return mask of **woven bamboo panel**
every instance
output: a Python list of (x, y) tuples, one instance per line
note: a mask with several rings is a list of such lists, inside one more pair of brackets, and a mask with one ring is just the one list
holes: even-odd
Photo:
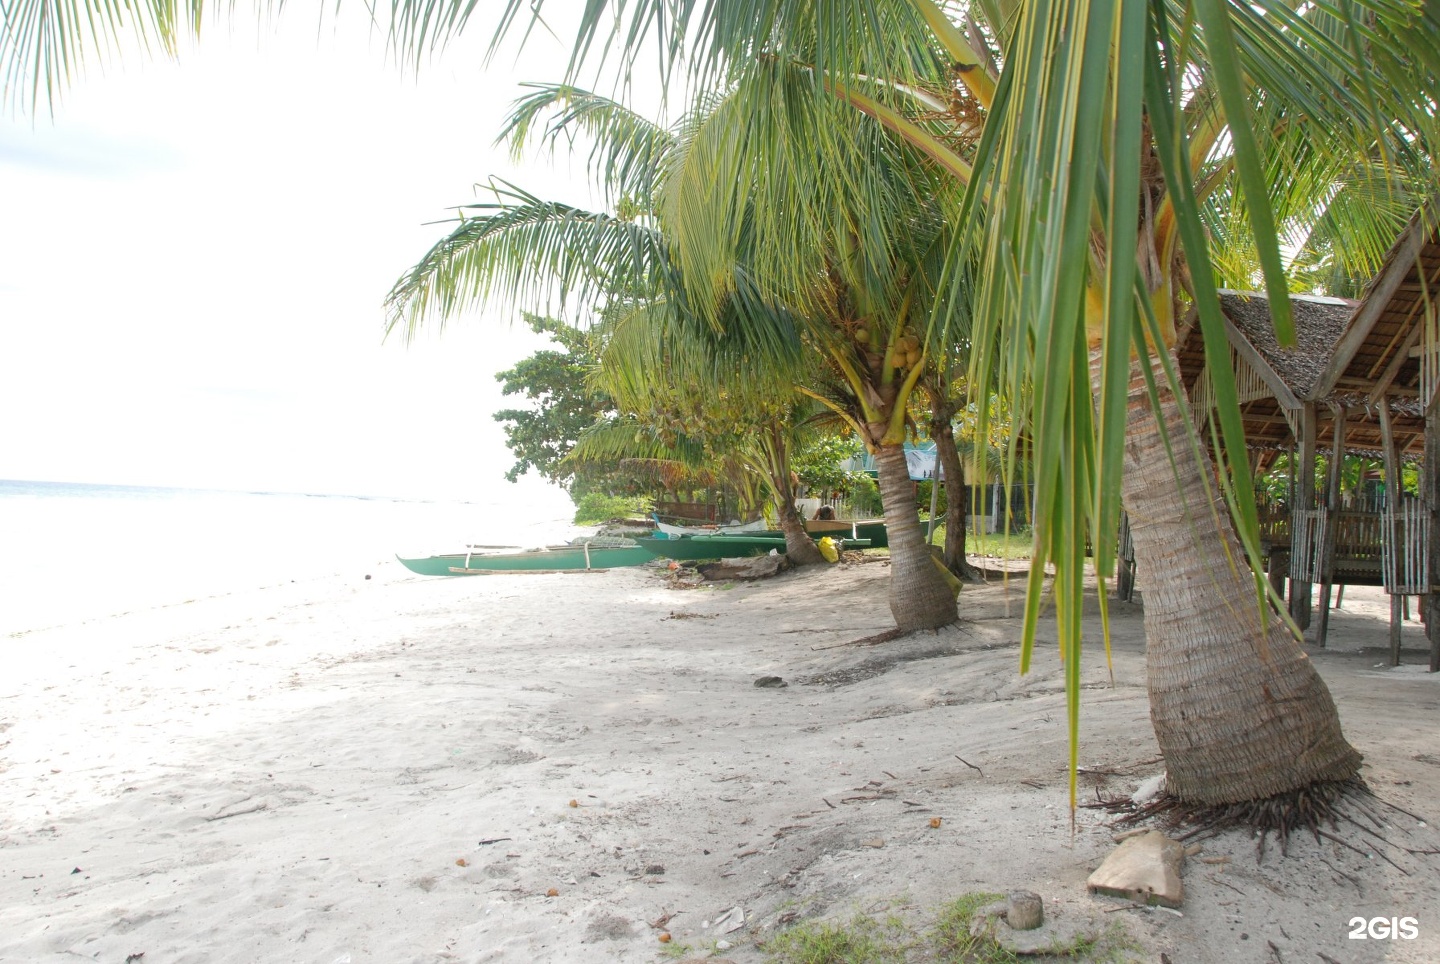
[(1320, 507), (1312, 510), (1296, 509), (1292, 511), (1290, 577), (1294, 580), (1313, 583), (1322, 581), (1322, 569), (1325, 541), (1324, 537), (1328, 520), (1328, 508)]
[(1398, 505), (1385, 507), (1382, 515), (1385, 531), (1392, 536), (1383, 540), (1383, 579), (1386, 592), (1394, 595), (1421, 595), (1430, 592), (1428, 511), (1420, 500), (1411, 498), (1401, 499)]
[(1440, 291), (1433, 290), (1422, 284), (1419, 322), (1421, 326), (1420, 353), (1420, 398), (1423, 405), (1427, 405), (1434, 396), (1437, 384), (1440, 380), (1440, 313), (1435, 298), (1440, 297)]
[(1235, 369), (1235, 376), (1238, 400), (1242, 404), (1253, 400), (1272, 397), (1273, 393), (1271, 389), (1265, 382), (1258, 371), (1237, 353), (1232, 350), (1232, 356)]
[(1207, 364), (1202, 370), (1190, 391), (1190, 400), (1192, 420), (1198, 429), (1203, 428), (1213, 405), (1212, 391), (1209, 374), (1209, 368)]

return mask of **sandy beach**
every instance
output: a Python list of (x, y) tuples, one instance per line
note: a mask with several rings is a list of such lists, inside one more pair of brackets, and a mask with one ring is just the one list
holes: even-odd
[[(1107, 812), (1081, 808), (1072, 834), (1067, 803), (1064, 700), (1057, 656), (1046, 646), (1028, 677), (1018, 675), (1020, 583), (966, 587), (960, 627), (875, 645), (854, 643), (890, 627), (883, 561), (784, 574), (770, 581), (674, 590), (659, 570), (432, 580), (388, 564), (339, 576), (9, 636), (0, 688), (0, 961), (190, 962), (373, 962), (765, 960), (764, 942), (788, 926), (817, 918), (847, 921), (860, 912), (897, 916), (922, 933), (941, 904), (972, 891), (1036, 890), (1051, 918), (1123, 926), (1135, 960), (1206, 964), (1440, 961), (1440, 832), (1381, 804), (1386, 844), (1348, 824), (1322, 845), (1307, 837), (1257, 863), (1254, 840), (1237, 832), (1206, 840), (1185, 869), (1186, 902), (1177, 914), (1085, 893), (1085, 878), (1115, 846)], [(1349, 738), (1365, 756), (1364, 777), (1380, 798), (1426, 819), (1440, 817), (1440, 679), (1425, 673), (1421, 625), (1405, 624), (1405, 666), (1384, 667), (1386, 597), (1352, 588), (1331, 622), (1330, 648), (1311, 652), (1336, 697)], [(1084, 671), (1082, 799), (1125, 795), (1162, 769), (1148, 720), (1140, 608), (1114, 606), (1114, 685), (1097, 640)], [(1416, 939), (1349, 939), (1353, 917), (1417, 917)], [(756, 687), (762, 676), (781, 676), (787, 687)]]

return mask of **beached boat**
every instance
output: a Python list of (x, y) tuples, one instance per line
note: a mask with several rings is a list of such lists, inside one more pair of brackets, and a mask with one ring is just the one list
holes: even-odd
[(663, 522), (658, 515), (654, 515), (657, 531), (671, 537), (681, 537), (701, 535), (745, 534), (766, 532), (767, 524), (763, 518), (744, 523), (720, 525), (690, 526)]
[[(783, 533), (767, 532), (747, 535), (703, 535), (669, 539), (639, 538), (636, 542), (656, 556), (679, 561), (689, 561), (724, 558), (733, 558), (767, 554), (772, 551), (783, 554), (786, 548)], [(844, 548), (868, 548), (869, 541), (843, 539)]]
[(648, 549), (635, 543), (598, 545), (590, 542), (578, 543), (512, 552), (488, 552), (480, 551), (446, 554), (420, 558), (396, 557), (404, 566), (417, 574), (446, 576), (469, 575), (503, 572), (593, 571), (641, 565), (656, 555)]
[(868, 539), (871, 548), (879, 548), (888, 547), (888, 533), (883, 519), (870, 519), (868, 520), (810, 520), (805, 522), (806, 531), (816, 537), (828, 535), (834, 537), (843, 537), (848, 541), (852, 539)]

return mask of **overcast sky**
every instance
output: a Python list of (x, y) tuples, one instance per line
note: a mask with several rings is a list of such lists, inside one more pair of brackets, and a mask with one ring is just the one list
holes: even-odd
[(475, 183), (499, 174), (543, 196), (588, 203), (581, 166), (535, 158), (516, 171), (492, 142), (520, 81), (559, 80), (564, 61), (558, 42), (534, 38), (519, 63), (512, 55), (484, 67), (481, 29), (414, 76), (395, 68), (363, 22), (325, 25), (293, 11), (272, 28), (213, 28), (176, 63), (135, 58), (89, 73), (53, 109), (0, 121), (0, 478), (469, 498), (493, 496), (511, 459), (490, 412), (506, 404), (492, 375), (535, 349), (536, 340), (506, 314), (464, 319), (407, 347), (398, 337), (382, 342), (382, 299), (397, 276), (445, 232), (446, 208), (476, 198)]

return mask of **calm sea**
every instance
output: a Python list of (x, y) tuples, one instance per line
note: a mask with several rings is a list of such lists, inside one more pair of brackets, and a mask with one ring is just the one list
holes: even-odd
[(531, 546), (562, 541), (573, 533), (562, 499), (519, 505), (513, 500), (458, 502), (258, 492), (244, 492), (0, 480), (0, 635), (228, 593), (339, 574), (359, 575), (399, 566), (394, 555), (423, 555), (462, 548), (467, 543)]

